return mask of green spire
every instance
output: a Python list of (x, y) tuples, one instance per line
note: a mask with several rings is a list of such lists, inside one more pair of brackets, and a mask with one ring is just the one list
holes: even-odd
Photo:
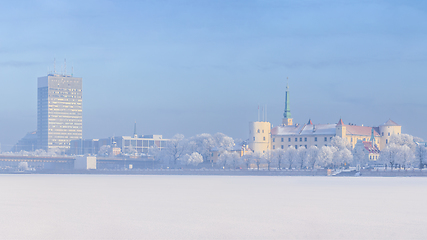
[(291, 118), (290, 108), (289, 95), (289, 88), (288, 83), (286, 87), (285, 100), (285, 106), (284, 115), (283, 113), (284, 118)]
[(371, 131), (371, 139), (370, 139), (372, 143), (372, 147), (373, 145), (374, 147), (375, 143), (374, 128), (372, 128)]

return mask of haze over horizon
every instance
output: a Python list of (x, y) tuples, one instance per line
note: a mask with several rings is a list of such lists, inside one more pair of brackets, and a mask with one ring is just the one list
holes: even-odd
[(427, 49), (427, 3), (419, 1), (302, 1), (294, 2), (272, 1), (223, 1), (207, 2), (185, 0), (181, 1), (126, 2), (100, 1), (31, 1), (7, 2), (2, 4), (0, 50), (0, 74), (2, 94), (0, 94), (0, 142), (5, 152), (27, 133), (37, 129), (37, 79), (53, 70), (53, 59), (56, 58), (57, 73), (61, 71), (64, 59), (67, 58), (67, 73), (74, 67), (74, 75), (83, 78), (83, 138), (97, 138), (133, 134), (133, 121), (137, 122), (138, 134), (160, 134), (168, 139), (178, 132), (188, 137), (196, 134), (221, 132), (234, 138), (246, 139), (248, 135), (248, 122), (257, 120), (257, 105), (267, 105), (269, 121), (274, 125), (280, 124), (283, 112), (286, 77), (289, 77), (291, 113), (295, 123), (305, 124), (310, 117), (314, 123), (336, 123), (341, 117), (345, 123), (369, 126), (379, 126), (390, 118), (402, 126), (402, 132), (427, 139), (427, 128), (423, 126), (427, 108), (425, 100)]

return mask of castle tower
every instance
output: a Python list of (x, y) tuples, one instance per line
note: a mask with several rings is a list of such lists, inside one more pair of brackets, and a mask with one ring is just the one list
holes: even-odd
[(346, 139), (347, 136), (346, 131), (346, 127), (341, 118), (340, 119), (336, 126), (336, 135), (342, 138)]
[(284, 116), (283, 121), (282, 119), (282, 124), (285, 125), (293, 125), (293, 123), (290, 111), (289, 93), (289, 87), (287, 84), (286, 88), (285, 99), (285, 108), (283, 116)]
[(255, 152), (259, 152), (264, 153), (271, 149), (271, 124), (268, 122), (261, 122), (257, 121), (259, 122), (250, 122), (249, 125), (249, 139), (248, 144), (250, 149), (251, 149)]
[(395, 134), (398, 135), (402, 134), (401, 133), (401, 126), (399, 125), (395, 122), (390, 119), (388, 121), (383, 124), (379, 126), (379, 132), (381, 137), (380, 144), (380, 149), (383, 150), (389, 142), (390, 141), (390, 137)]

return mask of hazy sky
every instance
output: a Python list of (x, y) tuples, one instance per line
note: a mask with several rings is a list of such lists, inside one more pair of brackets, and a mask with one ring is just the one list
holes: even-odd
[(138, 134), (162, 134), (166, 139), (179, 132), (189, 137), (196, 134), (222, 132), (232, 137), (244, 139), (248, 138), (248, 122), (257, 120), (257, 104), (268, 105), (268, 119), (274, 126), (281, 123), (284, 105), (284, 93), (287, 76), (290, 84), (291, 112), (295, 123), (306, 123), (310, 117), (314, 123), (336, 123), (341, 116), (344, 122), (376, 126), (390, 119), (402, 125), (402, 132), (427, 138), (425, 123), (427, 106), (425, 93), (427, 89), (427, 3), (423, 1), (316, 1), (236, 1), (74, 1), (6, 1), (1, 3), (0, 26), (0, 142), (4, 151), (27, 133), (37, 128), (37, 78), (53, 70), (53, 58), (57, 60), (57, 72), (61, 69), (66, 57), (68, 73), (74, 65), (74, 76), (83, 77), (83, 138), (96, 138), (132, 134), (134, 120), (138, 125)]

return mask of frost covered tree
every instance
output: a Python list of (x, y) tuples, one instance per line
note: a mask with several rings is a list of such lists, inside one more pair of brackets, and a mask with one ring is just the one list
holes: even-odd
[(306, 164), (306, 162), (308, 158), (308, 152), (306, 148), (302, 147), (301, 147), (297, 149), (296, 160), (297, 166), (299, 169), (303, 169)]
[(397, 160), (397, 164), (405, 169), (408, 167), (416, 165), (415, 164), (415, 159), (414, 152), (406, 145), (402, 145), (404, 146), (398, 146), (399, 151), (398, 152)]
[(277, 159), (274, 156), (274, 152), (270, 150), (268, 150), (264, 155), (264, 163), (265, 161), (267, 163), (267, 167), (270, 172), (270, 170), (271, 166), (275, 164)]
[(265, 160), (265, 154), (258, 152), (256, 152), (251, 154), (252, 162), (253, 162), (257, 165), (257, 169), (259, 172), (260, 166)]
[(390, 166), (391, 170), (397, 164), (397, 160), (400, 146), (393, 143), (389, 143), (386, 148), (382, 150), (378, 161), (384, 163), (387, 168), (387, 165)]
[(427, 150), (425, 146), (421, 145), (417, 145), (415, 152), (415, 158), (418, 165), (419, 169), (422, 169), (426, 163), (427, 159)]
[(323, 146), (319, 149), (317, 157), (318, 159), (318, 164), (323, 167), (327, 167), (332, 165), (333, 164), (332, 160), (334, 155), (334, 152), (338, 150), (334, 147), (328, 146)]
[(246, 154), (241, 157), (241, 160), (244, 164), (245, 162), (246, 168), (248, 170), (253, 160), (253, 156), (251, 156), (255, 153), (249, 153), (247, 154)]
[(229, 154), (226, 162), (227, 166), (228, 166), (233, 169), (236, 169), (237, 166), (240, 166), (241, 162), (240, 154), (236, 152), (230, 152)]
[(316, 164), (317, 164), (318, 160), (318, 154), (319, 150), (316, 146), (312, 146), (307, 149), (308, 155), (306, 163), (308, 168), (314, 169)]
[(184, 135), (180, 134), (176, 134), (173, 138), (168, 141), (165, 149), (163, 150), (165, 151), (163, 157), (165, 158), (164, 160), (168, 163), (172, 162), (173, 165), (177, 165), (178, 162), (188, 152), (189, 148), (188, 142), (184, 137)]
[(335, 148), (336, 150), (337, 151), (333, 151), (333, 155), (332, 162), (334, 166), (334, 167), (339, 166), (346, 166), (352, 163), (353, 157), (351, 151), (350, 152), (351, 147), (349, 142), (345, 139), (338, 136), (336, 136), (332, 138), (331, 143), (331, 147)]
[(234, 139), (222, 133), (217, 133), (213, 136), (214, 142), (214, 144), (220, 152), (227, 151), (231, 151), (235, 144)]
[(361, 140), (358, 140), (352, 152), (353, 156), (353, 164), (358, 167), (361, 167), (366, 165), (367, 161), (367, 157), (365, 152), (365, 148)]
[(332, 161), (335, 167), (340, 166), (346, 166), (351, 164), (352, 162), (353, 157), (351, 151), (346, 148), (343, 149), (339, 150), (338, 150), (333, 153), (333, 157)]
[(181, 162), (181, 164), (186, 165), (192, 165), (197, 166), (198, 164), (203, 162), (203, 158), (202, 155), (196, 152), (194, 152), (190, 154), (186, 154), (182, 157)]
[(297, 155), (297, 150), (292, 146), (288, 148), (285, 153), (285, 158), (288, 163), (288, 169), (291, 170), (294, 162), (296, 161)]
[(202, 155), (204, 162), (208, 162), (208, 158), (210, 154), (211, 149), (216, 146), (215, 145), (215, 140), (212, 136), (212, 135), (205, 133), (194, 136), (195, 137), (190, 138), (192, 151), (197, 152)]
[(274, 150), (273, 150), (271, 154), (272, 154), (272, 158), (273, 158), (275, 163), (276, 163), (279, 170), (283, 169), (282, 168), (282, 165), (285, 160), (286, 162), (286, 158), (285, 156), (286, 154), (284, 150), (282, 149), (276, 149)]
[(414, 137), (408, 134), (402, 134), (396, 135), (398, 134), (393, 134), (390, 138), (390, 144), (394, 144), (399, 146), (403, 146), (405, 145), (409, 147), (412, 151), (415, 151), (416, 147), (416, 143), (414, 141)]

